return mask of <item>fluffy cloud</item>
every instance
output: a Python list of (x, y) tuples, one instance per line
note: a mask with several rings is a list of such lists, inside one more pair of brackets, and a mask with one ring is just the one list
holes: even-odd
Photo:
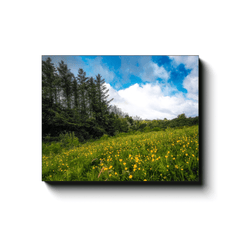
[(143, 72), (139, 73), (139, 77), (144, 81), (151, 82), (159, 78), (160, 78), (166, 81), (169, 79), (170, 74), (165, 70), (163, 66), (159, 67), (157, 64), (150, 61), (145, 65), (143, 67)]
[(173, 65), (178, 66), (176, 65), (183, 64), (185, 65), (185, 68), (190, 69), (192, 70), (188, 76), (186, 76), (183, 82), (183, 86), (187, 91), (187, 98), (192, 99), (198, 101), (198, 80), (199, 82), (198, 75), (198, 56), (170, 56), (170, 57), (173, 61)]
[(91, 73), (90, 76), (94, 77), (99, 74), (107, 81), (105, 82), (110, 82), (116, 77), (114, 72), (110, 71), (107, 65), (106, 65), (102, 62), (102, 58), (101, 57), (97, 57), (94, 59), (87, 59), (87, 64), (85, 64), (84, 69), (85, 72)]
[(154, 85), (148, 83), (144, 85), (140, 86), (137, 84), (135, 84), (126, 89), (118, 91), (114, 90), (108, 83), (107, 87), (109, 90), (109, 98), (114, 98), (114, 100), (110, 103), (122, 109), (122, 111), (127, 113), (131, 116), (138, 116), (144, 119), (165, 119), (163, 118), (171, 119), (176, 118), (180, 114), (185, 113), (189, 117), (198, 115), (198, 103), (192, 100), (186, 100), (181, 92), (173, 96), (166, 96), (162, 90), (162, 85), (158, 83)]
[(188, 94), (187, 92), (187, 97), (191, 99), (198, 100), (198, 77), (197, 68), (194, 68), (188, 76), (184, 79), (183, 84), (183, 86), (186, 90), (187, 88)]
[(196, 67), (197, 65), (198, 67), (198, 56), (169, 56), (169, 58), (173, 60), (173, 64), (176, 66), (180, 64), (184, 64), (187, 69), (192, 69)]
[(169, 80), (170, 74), (170, 73), (166, 71), (164, 67), (162, 66), (160, 67), (155, 63), (151, 61), (151, 56), (123, 56), (125, 57), (120, 57), (121, 59), (121, 66), (120, 73), (122, 73), (122, 77), (124, 82), (129, 82), (130, 76), (133, 75), (139, 77), (142, 81), (147, 82), (153, 82), (160, 78), (165, 81)]

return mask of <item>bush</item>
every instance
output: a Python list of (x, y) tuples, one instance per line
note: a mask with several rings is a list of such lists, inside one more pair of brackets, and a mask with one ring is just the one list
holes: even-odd
[(147, 124), (145, 123), (143, 123), (139, 125), (139, 130), (142, 130), (147, 127)]
[(76, 147), (80, 145), (78, 144), (80, 144), (78, 139), (75, 135), (73, 131), (72, 133), (70, 133), (60, 134), (59, 139), (60, 137), (60, 142), (62, 147), (67, 148)]
[(119, 130), (117, 130), (114, 132), (114, 136), (118, 135), (119, 134)]
[(99, 139), (102, 140), (107, 140), (109, 137), (109, 135), (105, 134)]
[(62, 152), (62, 148), (60, 143), (52, 142), (50, 145), (45, 143), (42, 144), (42, 154), (45, 155), (50, 155), (51, 153), (58, 154)]
[(183, 126), (177, 126), (179, 127), (175, 127), (175, 129), (183, 129)]
[(121, 137), (129, 135), (130, 134), (128, 134), (124, 132), (121, 132), (117, 134), (116, 133), (115, 137)]
[(143, 132), (147, 133), (152, 131), (149, 126), (146, 126), (143, 130)]
[(59, 139), (59, 137), (54, 137), (49, 134), (46, 135), (46, 136), (42, 138), (44, 142), (49, 143), (53, 142), (54, 141), (58, 141)]
[(128, 133), (130, 134), (128, 135), (132, 135), (136, 133), (138, 131), (132, 130), (131, 129)]
[(163, 130), (159, 127), (155, 127), (151, 130), (154, 131), (161, 131)]

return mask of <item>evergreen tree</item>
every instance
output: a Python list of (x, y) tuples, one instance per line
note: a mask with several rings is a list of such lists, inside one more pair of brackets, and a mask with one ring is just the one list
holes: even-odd
[(70, 109), (72, 104), (71, 105), (72, 91), (72, 81), (73, 75), (70, 71), (70, 69), (68, 69), (67, 64), (65, 64), (62, 60), (59, 64), (58, 70), (61, 84), (61, 88), (63, 97), (62, 101), (63, 105), (69, 109)]
[(105, 81), (101, 76), (99, 73), (96, 77), (95, 84), (96, 82), (97, 98), (98, 109), (97, 119), (98, 123), (105, 128), (107, 127), (108, 123), (107, 118), (108, 120), (109, 110), (110, 108), (109, 103), (114, 99), (109, 100), (109, 101), (107, 100), (109, 96), (108, 94), (107, 96), (108, 91), (109, 91), (106, 86)]
[(47, 58), (47, 60), (46, 61), (42, 61), (42, 96), (43, 98), (48, 100), (50, 105), (52, 105), (54, 102), (54, 94), (56, 90), (56, 69), (51, 61), (52, 61), (51, 58)]
[(83, 121), (88, 118), (88, 108), (87, 110), (88, 102), (87, 87), (87, 83), (88, 77), (87, 79), (86, 74), (81, 67), (78, 71), (77, 80), (79, 87), (79, 102), (80, 100), (79, 106), (80, 114), (81, 118)]
[(79, 89), (79, 85), (76, 78), (74, 77), (76, 76), (73, 76), (72, 89), (73, 94), (72, 107), (73, 105), (74, 116), (75, 120), (79, 121), (80, 120), (79, 117), (79, 110), (80, 100)]
[(60, 104), (60, 93), (61, 89), (60, 82), (60, 78), (56, 72), (55, 74), (54, 89), (53, 88), (54, 96), (54, 103), (59, 104)]
[(102, 79), (101, 75), (99, 73), (96, 77), (96, 82), (98, 97), (99, 104), (100, 106), (100, 110), (102, 114), (106, 113), (110, 108), (110, 102), (114, 99), (107, 100), (109, 96), (110, 95), (107, 95), (109, 91), (109, 89), (107, 89), (107, 87), (105, 83), (105, 79)]
[(96, 116), (99, 111), (99, 106), (97, 102), (98, 100), (97, 94), (97, 90), (93, 77), (90, 77), (88, 80), (87, 84), (88, 88), (87, 86), (88, 91), (87, 94), (88, 92), (89, 107), (90, 113), (90, 117), (96, 119)]
[(79, 96), (79, 87), (76, 79), (73, 75), (72, 89), (73, 95), (73, 104), (74, 110), (75, 108), (77, 112), (79, 109), (79, 105), (80, 101)]

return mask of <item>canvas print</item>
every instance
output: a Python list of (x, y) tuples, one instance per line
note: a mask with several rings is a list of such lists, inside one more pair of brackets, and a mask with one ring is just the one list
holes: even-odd
[(131, 56), (126, 55), (98, 56), (92, 56), (42, 55), (42, 181), (53, 182), (118, 182), (140, 182), (144, 184), (150, 182), (199, 182), (199, 177), (199, 85), (199, 56), (159, 56), (155, 55)]

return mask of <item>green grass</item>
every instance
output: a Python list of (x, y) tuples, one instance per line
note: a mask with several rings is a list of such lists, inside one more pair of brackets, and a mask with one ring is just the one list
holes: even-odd
[(43, 144), (42, 171), (42, 180), (45, 181), (197, 181), (199, 177), (198, 138), (198, 125), (181, 129), (169, 129), (162, 131), (115, 137), (104, 138), (91, 143), (79, 144), (75, 141), (75, 145), (71, 145), (72, 149), (65, 148), (59, 143), (53, 143), (50, 145)]

